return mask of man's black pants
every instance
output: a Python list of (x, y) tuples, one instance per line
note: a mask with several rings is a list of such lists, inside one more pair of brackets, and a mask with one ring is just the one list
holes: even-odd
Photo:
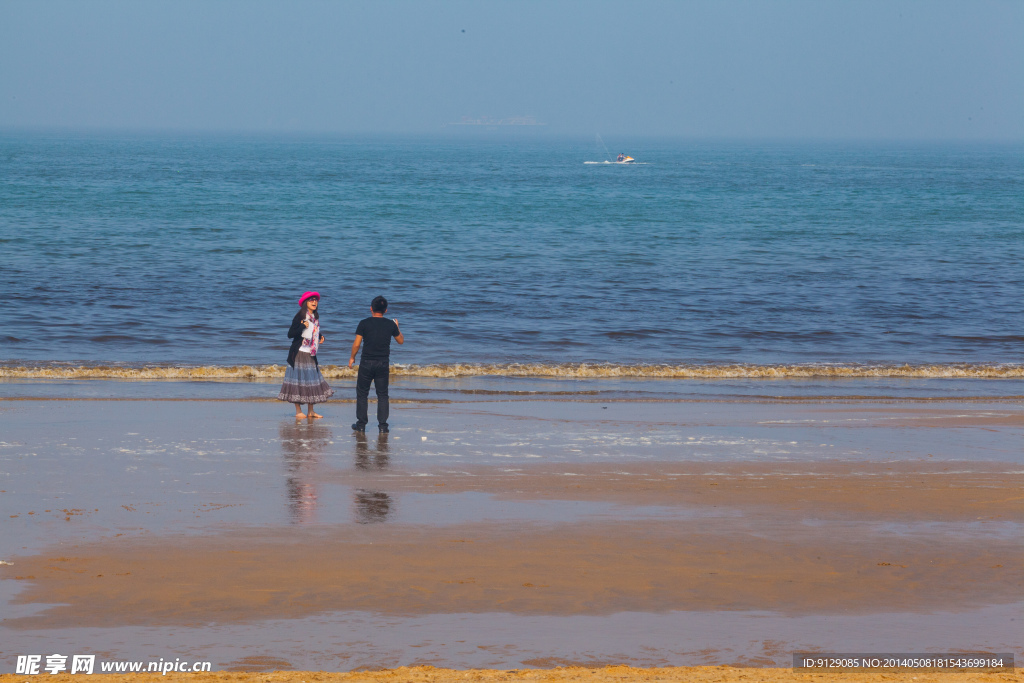
[(357, 400), (356, 405), (357, 423), (364, 428), (368, 421), (368, 398), (371, 382), (375, 385), (377, 399), (377, 418), (380, 428), (388, 428), (389, 406), (388, 388), (389, 378), (389, 364), (388, 360), (378, 361), (370, 360), (360, 362), (357, 376), (356, 391)]

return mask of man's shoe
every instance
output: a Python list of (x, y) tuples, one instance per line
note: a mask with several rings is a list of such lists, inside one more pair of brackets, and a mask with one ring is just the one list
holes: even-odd
[(389, 429), (388, 425), (380, 425), (379, 428), (379, 432), (382, 433), (389, 433)]
[(365, 432), (365, 426), (358, 423), (353, 423), (351, 427), (353, 431), (361, 433)]

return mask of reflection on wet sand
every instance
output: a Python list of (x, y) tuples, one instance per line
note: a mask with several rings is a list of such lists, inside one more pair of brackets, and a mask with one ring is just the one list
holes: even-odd
[(355, 493), (354, 497), (356, 510), (356, 522), (366, 524), (384, 522), (392, 510), (392, 502), (388, 494), (378, 491), (371, 491), (359, 489)]
[[(354, 493), (355, 521), (362, 524), (384, 522), (392, 511), (394, 507), (393, 502), (388, 494), (382, 491), (370, 490), (359, 488)], [(375, 449), (371, 450), (365, 433), (358, 433), (356, 437), (354, 452), (354, 462), (356, 469), (364, 471), (381, 471), (386, 470), (390, 467), (388, 433), (381, 433), (377, 439)]]
[(324, 425), (310, 422), (289, 422), (281, 424), (279, 434), (286, 472), (287, 502), (290, 519), (294, 525), (314, 522), (318, 496), (318, 475), (324, 452), (331, 442), (332, 434), (330, 429)]
[(377, 437), (375, 450), (371, 451), (369, 447), (369, 443), (365, 433), (358, 433), (356, 439), (354, 452), (355, 462), (355, 467), (360, 470), (387, 470), (390, 465), (388, 434), (384, 432)]

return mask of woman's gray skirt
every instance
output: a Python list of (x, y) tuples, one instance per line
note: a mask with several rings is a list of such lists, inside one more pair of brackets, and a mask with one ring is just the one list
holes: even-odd
[(299, 351), (295, 356), (294, 367), (286, 365), (286, 373), (278, 399), (292, 403), (300, 403), (311, 404), (324, 402), (334, 394), (334, 390), (327, 384), (319, 370), (316, 363), (309, 353)]

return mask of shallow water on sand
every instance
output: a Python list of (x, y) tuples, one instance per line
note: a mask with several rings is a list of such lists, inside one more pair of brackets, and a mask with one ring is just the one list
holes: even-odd
[[(392, 376), (392, 401), (507, 401), (537, 399), (580, 401), (584, 400), (695, 401), (743, 399), (760, 400), (810, 400), (851, 398), (900, 399), (926, 399), (936, 401), (987, 399), (1024, 400), (1024, 379), (930, 378), (818, 378), (782, 379), (749, 378), (689, 379), (633, 378), (572, 379), (498, 376), (424, 377)], [(0, 398), (44, 398), (67, 399), (89, 398), (275, 400), (283, 376), (259, 379), (187, 380), (35, 378), (0, 378)], [(348, 377), (329, 381), (337, 390), (334, 401), (351, 400), (354, 396), (354, 378)]]
[(266, 621), (254, 624), (196, 625), (191, 628), (165, 627), (80, 628), (8, 635), (0, 649), (0, 659), (27, 652), (107, 653), (98, 659), (155, 660), (169, 655), (214, 663), (214, 669), (267, 671), (283, 669), (341, 671), (426, 664), (442, 667), (515, 669), (569, 665), (598, 666), (624, 663), (639, 666), (694, 665), (791, 666), (793, 651), (912, 652), (925, 644), (933, 651), (1021, 652), (1021, 639), (1015, 635), (1024, 616), (1024, 602), (963, 613), (787, 616), (769, 612), (722, 612), (622, 613), (605, 616), (525, 616), (506, 614), (442, 614), (401, 618), (362, 613), (336, 613), (300, 620)]
[[(325, 420), (295, 423), (290, 406), (274, 401), (240, 401), (223, 398), (225, 393), (254, 391), (252, 385), (203, 386), (214, 396), (207, 400), (130, 400), (140, 395), (174, 394), (180, 389), (161, 382), (157, 387), (99, 383), (95, 392), (122, 397), (114, 400), (1, 400), (0, 475), (5, 483), (4, 504), (23, 515), (8, 525), (7, 543), (30, 539), (34, 544), (79, 527), (63, 524), (64, 508), (79, 508), (82, 522), (114, 527), (139, 523), (151, 531), (179, 531), (226, 523), (278, 524), (296, 521), (352, 522), (359, 514), (372, 515), (372, 496), (361, 513), (359, 493), (328, 492), (338, 472), (412, 472), (427, 477), (479, 466), (513, 468), (552, 464), (565, 466), (567, 477), (575, 466), (657, 463), (796, 463), (806, 471), (830, 462), (1001, 462), (1019, 469), (1024, 463), (1020, 445), (1024, 430), (1021, 400), (978, 397), (963, 403), (951, 395), (928, 399), (831, 397), (790, 401), (738, 394), (681, 400), (672, 391), (635, 393), (626, 387), (608, 390), (608, 396), (549, 394), (481, 394), (431, 387), (393, 408), (391, 434), (379, 440), (371, 425), (367, 438), (354, 438), (349, 427), (353, 405), (340, 402), (321, 405)], [(396, 520), (421, 515), (435, 523), (476, 514), (497, 503), (465, 498), (453, 499), (444, 512), (415, 499), (387, 503), (381, 517)], [(551, 504), (526, 510), (497, 507), (499, 517), (564, 519), (609, 511), (592, 501), (583, 513), (579, 507)], [(118, 505), (145, 506), (141, 513), (126, 516)], [(22, 385), (1, 385), (18, 393)], [(111, 507), (111, 493), (122, 501)]]

